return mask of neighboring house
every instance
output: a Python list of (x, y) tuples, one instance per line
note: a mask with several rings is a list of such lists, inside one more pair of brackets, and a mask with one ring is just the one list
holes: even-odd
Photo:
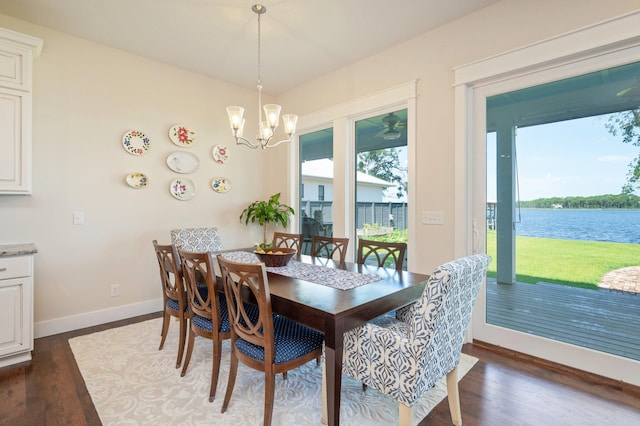
[[(333, 201), (333, 161), (329, 159), (321, 159), (303, 162), (301, 168), (301, 181), (302, 187), (300, 197), (302, 201)], [(367, 202), (383, 202), (385, 197), (385, 190), (396, 185), (392, 183), (358, 171), (356, 175), (357, 177), (357, 195), (358, 201)]]

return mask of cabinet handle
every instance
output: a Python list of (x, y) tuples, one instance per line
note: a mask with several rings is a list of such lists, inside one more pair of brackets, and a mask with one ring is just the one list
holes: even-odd
[(0, 267), (0, 272), (4, 272), (8, 269), (5, 267), (1, 268)]

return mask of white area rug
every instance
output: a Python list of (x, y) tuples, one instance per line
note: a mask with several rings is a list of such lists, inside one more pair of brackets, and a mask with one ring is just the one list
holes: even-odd
[[(75, 358), (103, 425), (263, 425), (264, 387), (263, 374), (240, 364), (234, 391), (227, 411), (221, 415), (220, 410), (226, 388), (229, 366), (230, 344), (228, 340), (223, 343), (221, 368), (215, 401), (208, 402), (212, 358), (212, 346), (209, 340), (197, 337), (187, 376), (180, 378), (180, 369), (175, 368), (179, 324), (173, 319), (163, 351), (158, 351), (162, 319), (158, 318), (147, 321), (74, 338), (69, 340)], [(320, 425), (321, 407), (321, 367), (313, 361), (288, 373), (288, 379), (277, 378), (272, 425)], [(397, 424), (398, 412), (397, 403), (371, 388), (363, 393), (360, 383), (343, 375), (341, 402), (341, 425), (382, 425)], [(414, 406), (414, 424), (424, 418), (446, 395), (446, 385), (441, 382)], [(459, 370), (460, 378), (477, 362), (476, 358), (462, 354)]]

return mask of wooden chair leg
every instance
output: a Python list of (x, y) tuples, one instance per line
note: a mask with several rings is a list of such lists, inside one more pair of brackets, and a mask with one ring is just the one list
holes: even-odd
[(224, 413), (228, 407), (235, 383), (237, 373), (238, 365), (238, 361), (234, 353), (232, 351), (231, 355), (230, 366), (228, 381), (225, 396), (221, 410), (221, 413)]
[(163, 321), (161, 333), (161, 341), (159, 346), (159, 350), (162, 350), (168, 333), (168, 330), (170, 322), (169, 314), (165, 310), (163, 318)]
[(272, 415), (274, 402), (275, 384), (275, 375), (272, 373), (265, 373), (265, 396), (264, 413), (264, 417), (263, 426), (270, 426), (272, 421)]
[(187, 346), (187, 350), (183, 366), (181, 373), (181, 377), (184, 377), (186, 373), (189, 364), (193, 349), (195, 337), (195, 333), (191, 330), (189, 332), (189, 337)]
[(322, 369), (322, 385), (321, 389), (322, 395), (321, 394), (322, 404), (321, 419), (321, 423), (326, 425), (328, 421), (328, 404), (326, 392), (326, 367), (323, 362)]
[(462, 426), (462, 421), (461, 412), (459, 396), (458, 381), (458, 365), (453, 370), (446, 375), (448, 401), (453, 424), (457, 426)]
[(413, 408), (410, 406), (406, 405), (402, 403), (399, 403), (399, 426), (411, 426), (412, 424), (413, 412)]
[(179, 323), (180, 327), (179, 344), (176, 364), (176, 368), (179, 368), (181, 366), (184, 350), (186, 338), (186, 334), (187, 322), (186, 318), (181, 318)]
[(213, 350), (212, 371), (209, 401), (213, 402), (216, 392), (219, 374), (220, 367), (221, 353), (221, 341), (212, 340), (213, 344)]

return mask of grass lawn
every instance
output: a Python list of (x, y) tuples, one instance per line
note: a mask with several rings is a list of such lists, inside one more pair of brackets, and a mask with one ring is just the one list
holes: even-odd
[[(640, 265), (640, 244), (633, 244), (554, 239), (516, 236), (516, 278), (517, 282), (535, 283), (541, 281), (585, 288), (596, 288), (605, 273), (623, 267)], [(494, 259), (489, 268), (488, 276), (495, 278), (497, 264), (496, 259), (496, 230), (487, 230), (487, 253)]]

